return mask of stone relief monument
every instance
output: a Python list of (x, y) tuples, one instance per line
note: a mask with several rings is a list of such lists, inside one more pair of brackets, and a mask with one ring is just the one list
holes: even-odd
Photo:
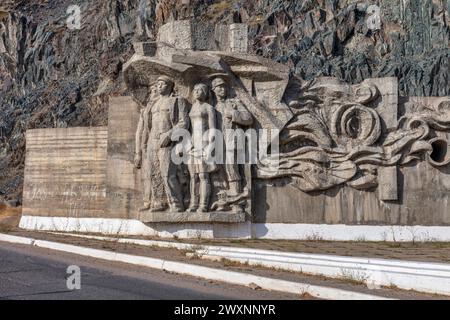
[[(118, 98), (111, 103), (108, 130), (108, 147), (106, 180), (105, 215), (110, 218), (135, 219), (150, 225), (165, 223), (264, 224), (319, 224), (450, 225), (450, 213), (444, 204), (436, 200), (447, 200), (450, 195), (450, 155), (448, 151), (450, 127), (450, 97), (399, 97), (397, 78), (368, 79), (359, 84), (351, 85), (334, 78), (322, 78), (306, 81), (292, 74), (287, 66), (248, 53), (247, 26), (242, 24), (224, 25), (194, 24), (188, 20), (170, 22), (160, 28), (157, 42), (135, 43), (135, 54), (123, 67), (124, 77), (130, 96)], [(31, 191), (26, 183), (24, 199), (30, 199)], [(236, 132), (244, 133), (243, 143), (239, 142)], [(218, 154), (224, 154), (223, 161), (216, 162)], [(189, 161), (176, 162), (175, 158)]]
[[(178, 220), (187, 213), (210, 213), (202, 217), (192, 218), (201, 221), (244, 222), (250, 214), (251, 200), (252, 169), (249, 163), (238, 163), (239, 153), (249, 153), (236, 140), (235, 130), (246, 130), (250, 128), (258, 130), (281, 130), (293, 115), (289, 107), (281, 99), (288, 83), (289, 69), (269, 60), (247, 54), (247, 43), (246, 26), (237, 24), (230, 26), (227, 31), (223, 26), (218, 27), (230, 36), (219, 44), (213, 39), (200, 39), (198, 35), (202, 33), (212, 35), (215, 27), (210, 25), (203, 25), (201, 30), (192, 30), (200, 27), (191, 25), (190, 21), (176, 21), (161, 28), (158, 41), (154, 43), (136, 43), (136, 53), (124, 67), (125, 78), (134, 97), (142, 107), (141, 115), (136, 135), (136, 164), (140, 169), (142, 155), (147, 149), (149, 163), (142, 166), (141, 175), (144, 187), (144, 205), (141, 212), (150, 221), (170, 220), (170, 214), (186, 211), (184, 215), (173, 215)], [(179, 184), (164, 182), (166, 189), (155, 192), (158, 181), (154, 176), (159, 176), (164, 180), (167, 175), (157, 168), (155, 163), (165, 161), (170, 162), (170, 148), (166, 148), (165, 155), (155, 159), (153, 147), (146, 146), (141, 141), (150, 141), (154, 144), (160, 144), (155, 140), (151, 141), (152, 130), (142, 126), (153, 127), (153, 122), (146, 120), (148, 113), (153, 118), (159, 98), (152, 99), (150, 82), (158, 84), (162, 76), (174, 82), (179, 101), (187, 101), (190, 109), (188, 120), (180, 120), (179, 128), (189, 129), (194, 141), (203, 140), (195, 134), (216, 128), (221, 134), (220, 143), (216, 143), (215, 147), (223, 148), (224, 159), (221, 164), (208, 164), (200, 155), (204, 148), (188, 151), (191, 161), (185, 169), (178, 168), (178, 176), (183, 175), (182, 180), (189, 180), (188, 186), (180, 192), (186, 196), (177, 198), (177, 205), (169, 206), (168, 210), (161, 204), (154, 192), (171, 202), (170, 186)], [(166, 129), (162, 129), (161, 134), (172, 134)], [(152, 189), (150, 198), (147, 189)], [(171, 179), (176, 181), (175, 173)], [(169, 213), (161, 216), (162, 211)], [(156, 118), (156, 122), (160, 125), (160, 120)], [(215, 137), (210, 137), (212, 144)]]
[[(395, 201), (399, 199), (397, 175), (398, 167), (407, 165), (415, 160), (428, 159), (433, 166), (443, 166), (449, 161), (440, 159), (436, 148), (442, 148), (446, 143), (436, 137), (436, 132), (444, 132), (450, 129), (445, 119), (449, 114), (449, 101), (444, 100), (426, 110), (416, 111), (399, 116), (395, 79), (370, 79), (358, 85), (351, 86), (331, 78), (323, 78), (308, 82), (291, 75), (285, 67), (259, 57), (246, 54), (245, 44), (232, 46), (226, 51), (210, 51), (207, 42), (202, 50), (192, 50), (191, 43), (196, 40), (186, 27), (187, 20), (167, 24), (160, 34), (159, 42), (155, 44), (139, 44), (143, 47), (150, 46), (156, 49), (153, 56), (135, 55), (125, 68), (128, 79), (135, 77), (163, 75), (178, 83), (180, 96), (189, 96), (189, 92), (193, 90), (192, 108), (189, 115), (192, 132), (198, 123), (201, 131), (216, 127), (224, 133), (225, 145), (234, 138), (233, 134), (226, 133), (227, 129), (253, 127), (257, 129), (279, 129), (280, 152), (264, 158), (255, 166), (253, 178), (266, 180), (281, 179), (304, 192), (323, 191), (343, 184), (358, 190), (372, 190), (377, 188), (381, 201)], [(212, 204), (211, 209), (233, 208), (231, 212), (239, 212), (239, 202), (231, 199), (247, 197), (248, 191), (241, 188), (241, 170), (236, 163), (227, 163), (221, 168), (222, 174), (221, 179), (227, 185), (222, 197)], [(207, 211), (211, 189), (209, 175), (216, 170), (201, 162), (189, 168), (191, 203), (188, 211), (193, 212), (200, 196), (200, 211)], [(204, 102), (212, 93), (215, 107)], [(205, 104), (210, 111), (204, 113), (199, 110), (201, 104)], [(200, 177), (200, 191), (196, 192), (195, 180)], [(158, 161), (167, 160), (171, 157), (166, 152)], [(209, 80), (210, 85), (200, 84), (195, 83)], [(231, 32), (231, 42), (238, 41)], [(180, 211), (181, 205), (173, 211)], [(229, 30), (237, 30), (235, 25)]]

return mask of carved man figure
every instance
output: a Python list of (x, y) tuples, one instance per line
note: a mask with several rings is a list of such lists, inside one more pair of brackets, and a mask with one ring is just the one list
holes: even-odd
[[(233, 141), (234, 135), (230, 129), (236, 129), (242, 126), (248, 126), (252, 124), (253, 120), (252, 116), (238, 99), (230, 98), (228, 85), (224, 77), (217, 77), (212, 80), (212, 89), (216, 97), (217, 102), (216, 109), (217, 129), (221, 130), (224, 136), (225, 146), (230, 145), (230, 141)], [(234, 163), (225, 163), (225, 169), (229, 187), (229, 194), (232, 196), (238, 195), (242, 192), (240, 171), (235, 159)]]
[[(166, 209), (166, 203), (161, 200), (161, 193), (165, 193), (171, 212), (180, 212), (184, 211), (183, 200), (179, 181), (177, 175), (177, 169), (171, 158), (171, 154), (174, 143), (171, 138), (174, 130), (181, 129), (188, 130), (188, 119), (186, 102), (184, 98), (172, 96), (174, 84), (172, 80), (165, 76), (161, 76), (157, 79), (156, 86), (159, 97), (151, 107), (148, 117), (148, 124), (149, 130), (147, 146), (147, 155), (150, 169), (151, 203), (144, 203), (144, 207), (140, 210), (163, 211)], [(159, 176), (162, 180), (162, 188), (160, 187)]]
[[(134, 164), (136, 168), (141, 169), (141, 175), (143, 187), (143, 195), (144, 207), (141, 209), (150, 208), (151, 200), (151, 177), (150, 173), (151, 165), (151, 158), (149, 157), (148, 148), (149, 131), (150, 127), (149, 121), (151, 118), (151, 110), (158, 96), (157, 89), (155, 85), (150, 88), (149, 103), (141, 109), (140, 116), (136, 133), (135, 150)], [(160, 182), (162, 182), (162, 178)]]

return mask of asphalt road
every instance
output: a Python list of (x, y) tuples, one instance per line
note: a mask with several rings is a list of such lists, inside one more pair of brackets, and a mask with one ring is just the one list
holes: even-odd
[[(182, 275), (178, 275), (156, 270), (80, 256), (28, 246), (0, 242), (0, 299), (34, 299), (41, 300), (96, 299), (122, 299), (127, 300), (131, 299), (146, 300), (156, 299), (185, 300), (222, 299), (226, 300), (235, 299), (300, 299), (295, 295), (259, 290), (254, 290), (249, 288), (204, 280)], [(67, 268), (72, 265), (80, 266), (81, 273), (81, 290), (69, 290), (67, 286)]]

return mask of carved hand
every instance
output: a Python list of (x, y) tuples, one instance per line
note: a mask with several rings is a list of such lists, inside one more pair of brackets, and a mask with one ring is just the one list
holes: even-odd
[(140, 169), (141, 168), (141, 164), (142, 160), (141, 154), (135, 154), (134, 160), (134, 164), (137, 169)]
[(171, 142), (172, 142), (171, 137), (171, 132), (166, 132), (168, 133), (161, 134), (160, 139), (160, 147), (163, 148), (168, 147)]
[(234, 112), (235, 110), (228, 108), (225, 111), (225, 117), (228, 119), (232, 119), (233, 117)]

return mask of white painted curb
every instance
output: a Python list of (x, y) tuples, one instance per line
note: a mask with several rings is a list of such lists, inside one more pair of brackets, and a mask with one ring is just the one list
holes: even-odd
[(298, 224), (268, 223), (254, 223), (228, 224), (183, 223), (175, 224), (171, 223), (145, 224), (138, 220), (129, 219), (101, 218), (46, 217), (23, 215), (20, 221), (19, 227), (26, 230), (45, 231), (95, 233), (112, 236), (120, 235), (125, 236), (157, 236), (163, 238), (195, 238), (214, 239), (218, 238), (263, 239), (348, 241), (403, 242), (450, 242), (450, 226), (424, 226), (354, 225)]
[[(203, 258), (222, 258), (241, 263), (304, 273), (342, 279), (351, 279), (365, 283), (369, 286), (376, 288), (382, 286), (395, 286), (401, 289), (435, 294), (450, 295), (450, 264), (407, 261), (401, 260), (354, 257), (286, 252), (245, 248), (231, 247), (195, 245), (191, 244), (161, 241), (105, 237), (74, 234), (65, 234), (65, 235), (146, 246), (154, 246), (195, 251), (197, 255)], [(54, 233), (63, 235), (65, 233)]]
[(6, 242), (32, 245), (37, 247), (44, 248), (111, 261), (127, 263), (186, 275), (238, 285), (248, 286), (252, 285), (256, 285), (261, 288), (267, 290), (279, 291), (301, 295), (306, 293), (316, 298), (338, 300), (390, 300), (390, 299), (378, 296), (338, 289), (293, 282), (230, 271), (165, 260), (119, 253), (53, 242), (15, 236), (0, 234), (0, 241)]

